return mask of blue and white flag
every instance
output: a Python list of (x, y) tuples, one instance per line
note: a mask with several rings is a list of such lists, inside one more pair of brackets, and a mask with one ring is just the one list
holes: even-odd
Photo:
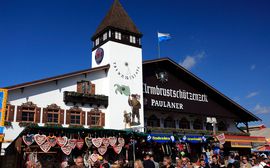
[(159, 42), (166, 41), (170, 40), (171, 38), (170, 34), (166, 33), (159, 33), (158, 31), (158, 40)]

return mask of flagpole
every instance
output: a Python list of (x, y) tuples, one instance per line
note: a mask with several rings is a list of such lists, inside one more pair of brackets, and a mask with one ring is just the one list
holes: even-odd
[[(158, 58), (160, 58), (160, 43), (158, 38)], [(158, 36), (158, 32), (157, 30), (157, 34)]]

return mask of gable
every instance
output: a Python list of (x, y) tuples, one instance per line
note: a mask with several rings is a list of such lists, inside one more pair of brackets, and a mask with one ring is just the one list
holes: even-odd
[[(151, 110), (182, 113), (183, 114), (194, 114), (212, 117), (228, 118), (233, 119), (238, 122), (258, 121), (260, 119), (233, 101), (200, 79), (196, 76), (168, 58), (163, 58), (165, 59), (161, 59), (150, 61), (145, 61), (143, 65), (143, 75), (145, 107), (145, 111)], [(163, 75), (167, 76), (167, 80), (162, 78)]]

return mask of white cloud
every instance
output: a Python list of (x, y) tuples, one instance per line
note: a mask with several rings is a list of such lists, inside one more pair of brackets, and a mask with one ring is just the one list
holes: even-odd
[(250, 70), (253, 71), (256, 67), (256, 65), (254, 64), (250, 66)]
[(258, 104), (253, 108), (255, 109), (253, 109), (256, 114), (265, 114), (270, 113), (270, 106), (262, 106), (259, 104)]
[(189, 70), (197, 64), (197, 62), (205, 56), (205, 52), (203, 51), (197, 54), (192, 56), (193, 55), (187, 55), (183, 61), (179, 63), (180, 65)]
[(257, 91), (253, 92), (252, 92), (247, 95), (246, 98), (251, 98), (259, 94), (259, 92)]

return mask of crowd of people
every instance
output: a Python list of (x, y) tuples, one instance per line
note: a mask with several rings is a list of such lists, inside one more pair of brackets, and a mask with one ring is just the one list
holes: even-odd
[[(236, 153), (231, 153), (229, 156), (225, 157), (218, 155), (214, 155), (208, 158), (203, 155), (195, 162), (191, 162), (188, 157), (184, 157), (178, 158), (177, 156), (174, 163), (170, 156), (164, 156), (162, 164), (155, 161), (153, 156), (148, 154), (144, 156), (143, 160), (137, 160), (133, 163), (126, 161), (117, 161), (110, 164), (108, 161), (104, 160), (101, 162), (96, 162), (88, 167), (95, 168), (127, 168), (131, 167), (138, 168), (270, 168), (270, 155), (263, 154), (259, 155), (252, 155), (251, 157), (245, 156), (241, 156)], [(70, 166), (70, 168), (85, 168), (82, 157), (77, 157), (75, 160), (74, 165)]]

